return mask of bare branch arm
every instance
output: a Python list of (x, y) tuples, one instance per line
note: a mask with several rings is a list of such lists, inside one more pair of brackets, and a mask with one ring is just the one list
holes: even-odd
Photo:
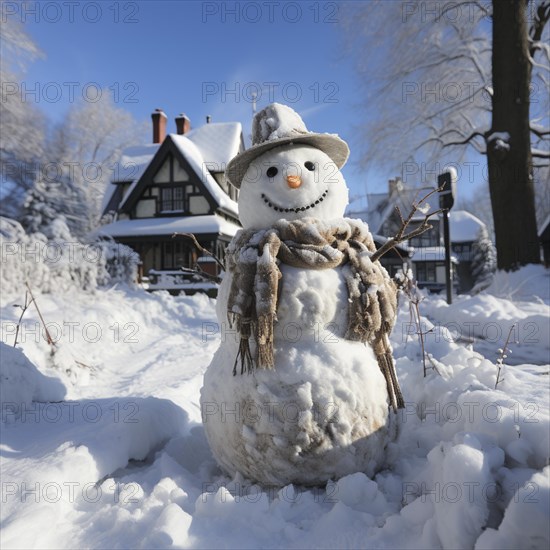
[(224, 271), (225, 267), (223, 263), (216, 255), (199, 244), (194, 234), (190, 233), (179, 233), (177, 232), (172, 235), (172, 238), (181, 236), (185, 238), (191, 239), (196, 248), (203, 253), (213, 258), (221, 269)]
[(422, 204), (426, 202), (429, 197), (443, 189), (441, 188), (436, 188), (430, 192), (420, 200), (417, 202), (413, 203), (411, 210), (407, 218), (403, 220), (400, 211), (399, 214), (402, 220), (402, 224), (399, 230), (395, 236), (389, 239), (370, 257), (373, 262), (377, 260), (400, 243), (423, 233), (433, 227), (428, 223), (430, 218), (442, 212), (442, 210), (438, 210), (428, 214), (427, 213), (419, 227), (405, 234), (405, 231), (415, 214), (419, 209)]

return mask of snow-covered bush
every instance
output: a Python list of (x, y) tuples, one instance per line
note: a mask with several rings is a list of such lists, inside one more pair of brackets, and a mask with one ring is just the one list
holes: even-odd
[(17, 221), (6, 218), (0, 218), (0, 246), (2, 253), (2, 269), (0, 274), (3, 291), (9, 295), (24, 293), (26, 281), (33, 289), (39, 289), (43, 292), (62, 292), (74, 287), (87, 291), (92, 291), (99, 287), (120, 282), (131, 284), (135, 281), (139, 256), (128, 247), (110, 240), (103, 240), (87, 243), (83, 243), (72, 237), (71, 233), (62, 217), (58, 217), (49, 224), (49, 236), (39, 233), (27, 234), (23, 228)]
[(471, 267), (474, 286), (471, 292), (475, 294), (485, 289), (491, 284), (497, 265), (496, 250), (490, 238), (486, 228), (482, 227), (479, 232), (476, 240), (472, 246), (472, 260)]
[(140, 260), (139, 256), (134, 250), (127, 246), (116, 242), (112, 239), (103, 238), (92, 245), (98, 248), (105, 263), (105, 268), (108, 274), (108, 279), (100, 284), (112, 284), (117, 282), (128, 283), (134, 283), (137, 277), (137, 268)]

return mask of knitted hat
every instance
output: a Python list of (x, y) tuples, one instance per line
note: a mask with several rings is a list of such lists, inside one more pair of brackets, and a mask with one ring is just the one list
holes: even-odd
[(300, 116), (288, 106), (276, 103), (272, 103), (254, 116), (252, 127), (252, 146), (248, 149), (234, 157), (228, 164), (226, 170), (226, 178), (233, 186), (240, 188), (242, 180), (251, 162), (265, 152), (276, 147), (291, 143), (310, 145), (319, 149), (329, 156), (340, 169), (348, 159), (349, 151), (348, 144), (335, 134), (309, 132)]

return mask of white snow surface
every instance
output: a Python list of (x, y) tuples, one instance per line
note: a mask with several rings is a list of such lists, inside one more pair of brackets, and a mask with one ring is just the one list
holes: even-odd
[[(382, 470), (371, 478), (359, 471), (322, 487), (308, 488), (290, 485), (279, 489), (262, 489), (238, 475), (231, 479), (219, 469), (206, 442), (199, 403), (203, 374), (222, 338), (215, 314), (215, 301), (203, 295), (172, 297), (163, 292), (151, 294), (122, 287), (88, 293), (72, 291), (35, 295), (43, 316), (69, 359), (87, 365), (75, 368), (76, 376), (68, 377), (62, 369), (50, 367), (50, 348), (42, 337), (37, 312), (31, 305), (22, 322), (17, 349), (11, 348), (20, 311), (2, 297), (2, 387), (7, 375), (11, 390), (2, 394), (0, 451), (2, 472), (1, 548), (477, 548), (549, 548), (549, 355), (542, 336), (549, 313), (549, 271), (539, 266), (530, 266), (512, 274), (498, 273), (488, 293), (459, 299), (451, 306), (431, 295), (419, 304), (425, 328), (433, 328), (425, 340), (429, 368), (424, 378), (419, 341), (404, 301), (391, 339), (407, 407), (401, 414), (398, 439), (389, 445)], [(521, 311), (523, 322), (539, 327), (540, 340), (509, 345), (513, 353), (504, 360), (503, 379), (495, 390), (497, 348), (504, 346), (504, 331), (491, 349), (481, 350), (466, 341), (454, 341), (446, 324), (459, 319), (488, 324), (514, 319)], [(510, 362), (524, 346), (529, 349), (514, 366)]]
[(31, 408), (34, 401), (62, 401), (66, 394), (66, 386), (55, 376), (46, 376), (33, 365), (18, 347), (8, 345), (0, 341), (0, 354), (2, 358), (0, 362), (0, 406), (2, 413), (2, 420), (6, 422), (20, 418), (22, 411), (26, 408)]
[(123, 237), (147, 235), (169, 235), (176, 232), (201, 234), (206, 233), (222, 234), (232, 236), (241, 228), (234, 224), (217, 215), (206, 215), (202, 216), (149, 218), (126, 220), (119, 220), (101, 227), (93, 234), (104, 235), (108, 235), (112, 237)]

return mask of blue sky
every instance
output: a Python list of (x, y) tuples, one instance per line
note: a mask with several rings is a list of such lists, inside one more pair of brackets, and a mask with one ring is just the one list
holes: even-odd
[[(354, 69), (355, 59), (344, 54), (342, 29), (338, 22), (342, 19), (344, 6), (336, 2), (305, 1), (301, 2), (265, 2), (121, 1), (108, 0), (100, 2), (55, 2), (30, 3), (26, 10), (23, 4), (8, 3), (17, 7), (15, 16), (25, 23), (26, 29), (45, 54), (45, 58), (31, 63), (25, 76), (26, 86), (33, 90), (38, 84), (40, 108), (53, 120), (59, 119), (67, 110), (74, 96), (93, 95), (99, 86), (112, 95), (117, 104), (131, 112), (138, 120), (150, 120), (151, 111), (160, 106), (169, 117), (169, 131), (175, 131), (174, 117), (185, 111), (193, 126), (203, 124), (207, 114), (216, 122), (239, 120), (248, 136), (252, 114), (251, 92), (259, 92), (258, 109), (274, 100), (291, 106), (301, 114), (310, 130), (337, 133), (350, 144), (351, 152), (350, 160), (343, 171), (352, 195), (386, 190), (388, 178), (396, 175), (361, 169), (358, 163), (361, 147), (355, 129), (359, 123), (361, 97), (359, 78)], [(148, 131), (139, 141), (148, 141), (151, 137)], [(366, 204), (361, 200), (355, 207)]]
[[(173, 117), (184, 111), (195, 126), (204, 123), (207, 114), (215, 121), (240, 120), (248, 134), (252, 115), (251, 92), (259, 92), (258, 108), (274, 100), (290, 105), (302, 115), (309, 129), (340, 134), (350, 145), (352, 152), (344, 173), (353, 194), (365, 193), (366, 173), (358, 167), (359, 147), (354, 138), (354, 126), (357, 122), (358, 82), (352, 60), (343, 53), (340, 21), (342, 6), (334, 2), (214, 2), (162, 1), (108, 2), (81, 2), (77, 5), (61, 2), (54, 6), (52, 2), (42, 3), (37, 12), (19, 7), (16, 16), (25, 21), (26, 29), (46, 55), (29, 65), (25, 78), (27, 88), (40, 87), (39, 107), (54, 120), (60, 118), (70, 105), (72, 88), (75, 97), (95, 93), (96, 83), (111, 93), (118, 104), (131, 112), (139, 120), (150, 120), (150, 113), (160, 106), (169, 116), (169, 131), (175, 131)], [(382, 174), (369, 181), (369, 191), (386, 189), (387, 176)], [(55, 86), (47, 87), (49, 81), (60, 84), (62, 93), (57, 99)], [(148, 132), (142, 139), (151, 139)]]

